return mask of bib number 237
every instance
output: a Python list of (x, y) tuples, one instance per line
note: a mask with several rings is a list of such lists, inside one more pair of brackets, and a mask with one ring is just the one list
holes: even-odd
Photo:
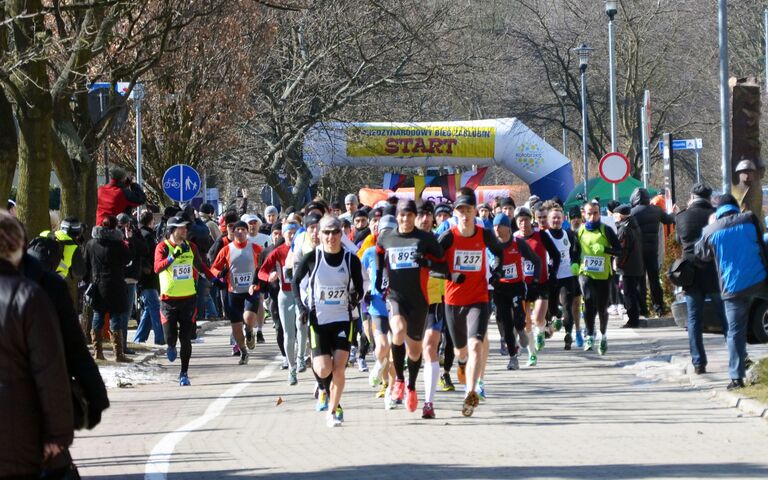
[(482, 251), (462, 250), (456, 250), (454, 256), (454, 270), (461, 272), (480, 272), (482, 265), (482, 257), (483, 253)]

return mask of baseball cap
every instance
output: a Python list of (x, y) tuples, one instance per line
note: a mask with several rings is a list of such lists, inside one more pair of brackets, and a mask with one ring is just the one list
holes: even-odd
[(383, 215), (378, 225), (378, 231), (380, 232), (384, 230), (394, 229), (397, 228), (397, 221), (393, 215)]
[(240, 219), (241, 221), (246, 223), (247, 224), (253, 221), (257, 221), (260, 223), (262, 223), (260, 218), (257, 215), (253, 214), (243, 214)]
[(511, 228), (511, 222), (508, 216), (502, 213), (499, 213), (501, 214), (495, 216), (493, 221), (493, 225), (496, 226), (504, 226), (510, 228)]

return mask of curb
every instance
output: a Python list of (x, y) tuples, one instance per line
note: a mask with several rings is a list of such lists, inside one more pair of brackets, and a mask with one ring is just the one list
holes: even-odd
[(694, 373), (693, 366), (690, 362), (690, 357), (677, 355), (672, 355), (669, 362), (683, 367), (689, 383), (695, 388), (701, 390), (709, 390), (709, 394), (710, 398), (718, 400), (728, 406), (742, 411), (768, 420), (768, 405), (762, 403), (754, 399), (727, 391), (727, 390), (705, 385), (698, 381), (698, 376)]
[[(164, 354), (166, 350), (166, 346), (154, 345), (155, 349), (141, 354), (134, 357), (134, 364), (143, 364)], [(197, 333), (199, 337), (210, 331), (220, 326), (224, 326), (225, 324), (229, 324), (229, 322), (224, 320), (220, 320), (216, 321), (203, 321), (199, 322), (200, 327)]]
[(638, 322), (638, 328), (656, 328), (673, 327), (677, 326), (676, 322), (672, 316), (666, 317), (660, 317), (640, 318)]

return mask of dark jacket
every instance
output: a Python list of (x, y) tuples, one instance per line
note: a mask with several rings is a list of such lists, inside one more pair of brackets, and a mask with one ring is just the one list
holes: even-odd
[(58, 316), (64, 347), (67, 370), (70, 376), (76, 379), (83, 390), (83, 394), (89, 403), (88, 420), (88, 428), (91, 429), (101, 421), (101, 412), (109, 407), (109, 402), (105, 385), (96, 364), (90, 354), (71, 298), (65, 281), (53, 272), (46, 270), (42, 263), (26, 254), (22, 265), (24, 277), (38, 284), (48, 295)]
[(93, 305), (94, 310), (101, 312), (122, 313), (127, 312), (129, 308), (125, 278), (126, 265), (132, 261), (132, 254), (120, 231), (108, 229), (101, 227), (94, 227), (92, 237), (86, 245), (86, 281), (94, 284)]
[[(125, 269), (125, 279), (134, 279), (137, 283), (141, 279), (144, 259), (138, 254), (145, 249), (143, 238), (138, 231), (134, 228), (131, 238), (127, 240), (129, 249), (131, 253), (131, 259)], [(150, 269), (152, 264), (150, 260)]]
[[(188, 231), (187, 240), (195, 244), (199, 252), (208, 252), (214, 244), (214, 239), (211, 237), (209, 228), (202, 220), (195, 218), (189, 226)], [(205, 259), (205, 256), (200, 257)]]
[(628, 276), (644, 276), (644, 269), (641, 242), (641, 233), (638, 225), (635, 219), (631, 215), (624, 220), (616, 223), (617, 231), (617, 235), (622, 247), (622, 251), (621, 255), (616, 257), (617, 273)]
[(143, 241), (141, 245), (141, 249), (136, 252), (136, 256), (142, 258), (142, 274), (139, 283), (142, 289), (153, 289), (159, 291), (160, 287), (159, 282), (159, 277), (154, 271), (154, 253), (157, 243), (154, 231), (147, 227), (142, 226), (140, 230), (140, 235)]
[(710, 215), (716, 212), (710, 202), (704, 199), (697, 199), (690, 204), (688, 208), (678, 213), (675, 218), (676, 228), (676, 241), (682, 246), (683, 258), (691, 262), (695, 270), (693, 285), (685, 290), (696, 289), (705, 293), (714, 293), (719, 292), (718, 278), (714, 263), (710, 262), (703, 262), (695, 256), (695, 244), (701, 238), (703, 229), (708, 225)]
[(650, 205), (650, 196), (647, 190), (643, 188), (636, 188), (630, 198), (631, 203), (633, 207), (631, 211), (631, 216), (635, 218), (642, 234), (642, 250), (646, 253), (658, 254), (659, 232), (659, 228), (661, 223), (669, 225), (674, 223), (674, 218), (655, 205)]
[(739, 207), (731, 205), (723, 205), (716, 210), (717, 220), (703, 229), (701, 239), (696, 243), (695, 250), (696, 256), (704, 261), (712, 261), (716, 266), (720, 280), (721, 294), (724, 299), (735, 297), (744, 297), (765, 292), (765, 282), (768, 275), (768, 261), (760, 233), (761, 229), (758, 218), (750, 212), (739, 214)]
[(96, 217), (96, 225), (101, 225), (103, 218), (108, 215), (112, 215), (116, 216), (121, 213), (129, 213), (130, 208), (138, 206), (146, 202), (146, 195), (138, 184), (134, 183), (127, 185), (113, 179), (107, 184), (99, 187)]
[(8, 262), (0, 259), (0, 413), (0, 477), (8, 477), (38, 474), (42, 466), (42, 448), (45, 443), (54, 442), (66, 446), (71, 445), (73, 438), (73, 418), (71, 394), (59, 324), (56, 313), (45, 292), (31, 281), (22, 277), (18, 270)]

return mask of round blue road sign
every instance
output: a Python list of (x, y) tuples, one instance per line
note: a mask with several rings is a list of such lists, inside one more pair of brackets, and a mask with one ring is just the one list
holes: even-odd
[(176, 164), (165, 171), (163, 178), (163, 190), (168, 197), (177, 202), (186, 202), (192, 200), (201, 188), (201, 181), (200, 176), (196, 170), (189, 165), (181, 164)]

